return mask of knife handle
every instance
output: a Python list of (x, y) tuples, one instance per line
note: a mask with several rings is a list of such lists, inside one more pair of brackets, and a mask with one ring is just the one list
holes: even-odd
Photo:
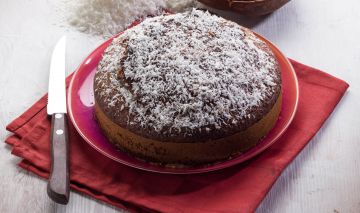
[(52, 116), (51, 141), (51, 155), (52, 159), (51, 164), (51, 170), (49, 180), (47, 187), (47, 192), (49, 197), (54, 201), (61, 204), (67, 204), (69, 200), (69, 153), (68, 132), (67, 119), (65, 113), (54, 113)]

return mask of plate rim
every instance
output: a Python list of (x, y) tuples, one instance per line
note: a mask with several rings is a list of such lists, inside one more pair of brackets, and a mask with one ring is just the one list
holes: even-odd
[[(106, 40), (93, 50), (80, 64), (75, 70), (72, 75), (68, 88), (67, 95), (67, 105), (69, 117), (72, 123), (76, 130), (79, 134), (86, 142), (88, 144), (96, 150), (107, 157), (117, 162), (127, 166), (149, 172), (168, 174), (192, 174), (205, 173), (224, 169), (244, 162), (262, 153), (263, 152), (279, 140), (279, 139), (285, 132), (288, 128), (292, 122), (294, 118), (298, 108), (299, 98), (299, 85), (297, 76), (295, 70), (292, 65), (288, 58), (283, 54), (277, 46), (264, 37), (253, 31), (252, 32), (263, 41), (269, 45), (271, 50), (274, 51), (275, 50), (279, 55), (286, 63), (287, 67), (290, 67), (289, 72), (291, 72), (294, 83), (296, 95), (293, 109), (290, 116), (288, 117), (287, 122), (278, 134), (274, 138), (271, 142), (257, 148), (259, 149), (254, 154), (243, 157), (241, 161), (236, 162), (236, 157), (208, 166), (204, 167), (186, 168), (180, 168), (164, 167), (152, 164), (148, 162), (143, 162), (149, 166), (148, 168), (130, 163), (125, 160), (119, 159), (100, 148), (93, 143), (92, 140), (87, 137), (80, 128), (74, 117), (71, 105), (72, 101), (72, 96), (71, 96), (75, 79), (80, 69), (89, 59), (93, 58), (93, 55), (101, 49), (107, 43), (111, 43), (113, 39), (125, 32), (123, 31)], [(244, 152), (245, 153), (252, 150), (250, 149)], [(154, 169), (154, 167), (159, 169)]]

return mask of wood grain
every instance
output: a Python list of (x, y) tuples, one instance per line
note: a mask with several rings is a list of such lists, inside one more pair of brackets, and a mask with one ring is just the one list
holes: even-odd
[(60, 204), (67, 204), (69, 200), (69, 144), (68, 127), (66, 113), (56, 113), (51, 115), (51, 136), (50, 140), (51, 146), (51, 166), (50, 175), (47, 187), (47, 192), (50, 198), (54, 201)]
[[(304, 0), (292, 1), (276, 12), (264, 18), (249, 19), (230, 13), (221, 14), (251, 28), (276, 44), (285, 54), (306, 64), (317, 67), (329, 73), (342, 78), (350, 84), (350, 89), (327, 122), (316, 136), (280, 177), (256, 212), (360, 212), (360, 130), (360, 122), (358, 110), (360, 106), (360, 46), (358, 42), (360, 35), (359, 14), (360, 0), (344, 0), (341, 4), (337, 1), (319, 0), (314, 1)], [(0, 86), (0, 137), (2, 142), (8, 134), (5, 130), (6, 125), (46, 92), (47, 88), (50, 54), (56, 41), (66, 32), (68, 37), (67, 72), (74, 70), (89, 52), (97, 46), (104, 39), (91, 37), (74, 31), (63, 23), (64, 27), (59, 26), (62, 18), (56, 15), (55, 0), (40, 0), (24, 1), (0, 0)], [(38, 212), (79, 213), (86, 212), (115, 212), (119, 210), (71, 191), (71, 199), (67, 206), (57, 205), (48, 198), (46, 192), (46, 181), (32, 175), (16, 166), (20, 159), (10, 155), (9, 146), (1, 144), (0, 149), (0, 212), (20, 213), (25, 211)]]

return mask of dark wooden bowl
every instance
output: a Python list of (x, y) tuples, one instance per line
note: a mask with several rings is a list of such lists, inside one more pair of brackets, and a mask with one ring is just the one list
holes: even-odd
[(208, 6), (212, 7), (216, 9), (226, 10), (230, 10), (235, 11), (241, 14), (252, 16), (259, 16), (268, 14), (276, 10), (281, 7), (285, 4), (291, 0), (197, 0), (200, 2)]

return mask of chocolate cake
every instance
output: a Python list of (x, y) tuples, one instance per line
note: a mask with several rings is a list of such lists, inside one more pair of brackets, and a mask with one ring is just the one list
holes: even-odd
[(189, 166), (213, 163), (227, 159), (254, 146), (274, 125), (281, 109), (281, 76), (278, 62), (269, 47), (249, 30), (235, 23), (201, 10), (194, 10), (182, 13), (149, 18), (115, 38), (105, 51), (97, 69), (94, 83), (95, 103), (95, 114), (99, 124), (107, 138), (119, 148), (131, 155), (147, 161), (163, 164), (185, 165)]

